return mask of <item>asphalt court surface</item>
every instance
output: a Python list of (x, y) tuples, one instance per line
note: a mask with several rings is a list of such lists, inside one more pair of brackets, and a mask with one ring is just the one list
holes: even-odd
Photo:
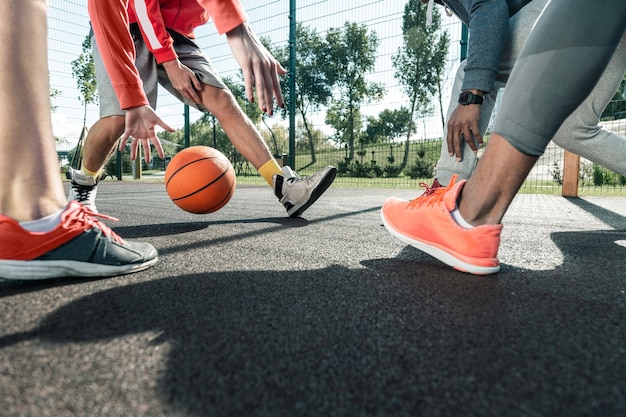
[(503, 265), (499, 274), (482, 278), (458, 272), (391, 237), (382, 226), (379, 213), (382, 202), (391, 195), (412, 199), (421, 191), (331, 188), (300, 218), (290, 220), (267, 186), (239, 186), (228, 206), (210, 215), (185, 214), (168, 199), (162, 183), (106, 181), (98, 187), (98, 210), (120, 220), (109, 225), (125, 239), (150, 241), (159, 250), (159, 263), (151, 269), (131, 275), (99, 280), (59, 280), (25, 283), (0, 280), (0, 416), (596, 416), (626, 416), (626, 196), (567, 199), (556, 196), (518, 194), (506, 216), (499, 258)]

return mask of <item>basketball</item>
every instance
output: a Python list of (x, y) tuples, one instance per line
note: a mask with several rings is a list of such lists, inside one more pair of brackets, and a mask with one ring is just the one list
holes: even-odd
[(233, 166), (226, 156), (216, 149), (206, 146), (192, 146), (181, 151), (172, 158), (165, 171), (165, 185), (168, 196), (178, 207), (188, 212), (198, 214), (205, 214), (217, 211), (226, 205), (232, 197), (236, 187), (236, 179)]

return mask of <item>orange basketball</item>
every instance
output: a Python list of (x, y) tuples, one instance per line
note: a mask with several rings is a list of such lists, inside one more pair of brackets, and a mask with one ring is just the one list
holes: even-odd
[(204, 214), (214, 212), (226, 205), (232, 196), (236, 187), (236, 178), (232, 164), (219, 150), (206, 146), (194, 146), (184, 149), (175, 155), (167, 166), (165, 173), (165, 186), (169, 197), (178, 207), (188, 212), (199, 214)]

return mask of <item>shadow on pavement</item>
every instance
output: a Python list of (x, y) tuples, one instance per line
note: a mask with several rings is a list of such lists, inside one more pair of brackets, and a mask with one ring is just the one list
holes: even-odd
[(165, 409), (191, 416), (349, 416), (366, 415), (394, 416), (441, 415), (520, 416), (558, 415), (577, 416), (615, 416), (624, 413), (626, 326), (622, 325), (626, 312), (623, 273), (626, 248), (614, 243), (626, 240), (624, 231), (556, 232), (551, 237), (564, 254), (564, 264), (552, 271), (509, 270), (505, 275), (477, 277), (443, 269), (437, 261), (407, 246), (397, 258), (364, 260), (360, 269), (335, 266), (310, 271), (243, 271), (186, 275), (108, 289), (72, 302), (49, 315), (35, 331), (0, 338), (0, 348), (34, 338), (53, 343), (96, 342), (149, 331), (158, 334), (143, 350), (161, 346), (168, 351), (166, 368), (155, 388)]

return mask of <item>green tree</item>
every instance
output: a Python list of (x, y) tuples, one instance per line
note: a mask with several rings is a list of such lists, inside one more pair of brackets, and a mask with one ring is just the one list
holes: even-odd
[(369, 116), (366, 130), (366, 134), (369, 143), (376, 143), (393, 141), (395, 139), (415, 128), (410, 112), (406, 107), (402, 106), (401, 108), (392, 110), (386, 109), (379, 113), (378, 117)]
[[(57, 97), (61, 94), (61, 91), (57, 89), (50, 87), (49, 93), (50, 99), (50, 110), (51, 112), (55, 112), (57, 110), (57, 106), (53, 104), (53, 99)], [(61, 138), (55, 137), (55, 142), (61, 142), (62, 140)]]
[(384, 91), (383, 85), (366, 81), (365, 74), (374, 69), (379, 41), (375, 32), (369, 33), (366, 26), (354, 23), (346, 22), (342, 28), (332, 28), (328, 30), (323, 46), (324, 50), (322, 69), (329, 85), (336, 89), (337, 93), (326, 116), (326, 122), (338, 131), (336, 137), (343, 143), (347, 143), (349, 151), (348, 159), (353, 160), (355, 151), (355, 141), (361, 128), (360, 105), (365, 102), (382, 98)]
[(49, 93), (50, 99), (50, 108), (51, 112), (55, 112), (57, 110), (57, 106), (53, 104), (52, 100), (57, 97), (61, 94), (61, 91), (57, 89), (50, 87)]
[[(324, 69), (325, 61), (324, 56), (325, 50), (323, 38), (319, 36), (315, 30), (298, 22), (296, 29), (296, 51), (295, 104), (296, 110), (302, 118), (302, 123), (308, 146), (308, 151), (311, 156), (311, 164), (316, 163), (316, 141), (317, 135), (308, 118), (309, 112), (315, 111), (328, 104), (332, 95), (332, 89), (326, 77)], [(288, 47), (274, 49), (266, 45), (273, 55), (285, 68), (289, 68), (289, 51)], [(289, 88), (288, 83), (289, 77), (281, 77), (281, 88), (287, 104), (290, 98), (288, 94)], [(287, 105), (282, 110), (283, 117), (286, 117), (289, 106)]]
[(332, 89), (327, 79), (324, 70), (324, 54), (323, 40), (314, 29), (308, 28), (298, 23), (297, 28), (296, 61), (296, 108), (302, 117), (302, 121), (308, 142), (312, 165), (316, 162), (315, 145), (315, 137), (307, 117), (309, 111), (314, 111), (327, 104), (332, 96)]
[[(448, 38), (447, 31), (440, 35), (441, 19), (437, 9), (433, 9), (433, 18), (431, 27), (426, 25), (426, 7), (418, 0), (409, 0), (405, 6), (403, 18), (403, 45), (392, 58), (393, 65), (396, 71), (395, 76), (403, 87), (405, 94), (409, 97), (411, 121), (416, 113), (420, 114), (429, 107), (431, 98), (441, 89), (441, 85), (447, 52)], [(410, 137), (413, 129), (409, 129), (406, 136), (405, 150), (401, 167), (405, 168), (408, 160)]]
[(91, 36), (87, 35), (82, 44), (82, 52), (77, 59), (71, 62), (72, 70), (72, 75), (77, 81), (77, 85), (81, 95), (79, 99), (83, 105), (84, 109), (84, 126), (86, 123), (87, 105), (91, 103), (97, 103), (98, 100), (95, 70), (91, 45)]

